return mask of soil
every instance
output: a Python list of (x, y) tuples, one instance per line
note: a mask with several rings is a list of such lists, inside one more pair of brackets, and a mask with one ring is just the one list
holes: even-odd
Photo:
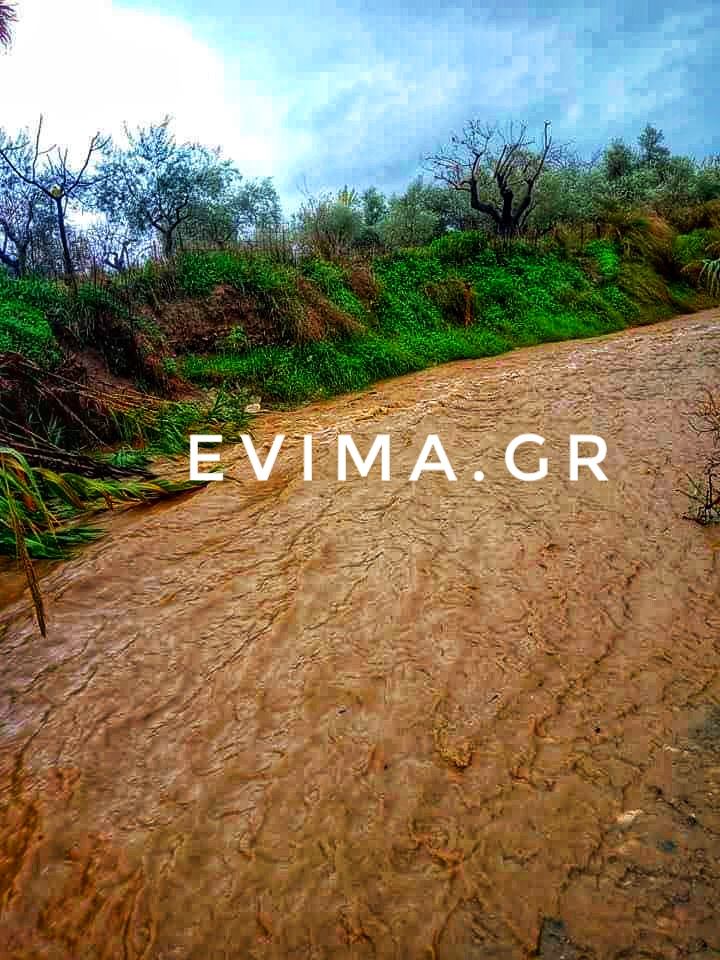
[[(122, 514), (105, 539), (43, 577), (50, 633), (44, 642), (12, 581), (0, 612), (0, 956), (10, 958), (197, 958), (324, 958), (616, 960), (703, 960), (720, 955), (720, 533), (685, 520), (687, 476), (701, 474), (707, 443), (688, 428), (689, 413), (720, 376), (720, 314), (716, 310), (592, 341), (548, 345), (484, 361), (462, 362), (379, 385), (368, 392), (256, 420), (257, 445), (283, 432), (288, 438), (269, 482), (254, 481), (242, 448), (226, 448), (222, 461), (228, 478), (180, 502)], [(363, 451), (380, 432), (391, 435), (393, 477), (336, 481), (336, 436), (348, 432)], [(543, 435), (551, 472), (538, 483), (517, 482), (504, 469), (504, 446), (524, 431)], [(572, 433), (598, 434), (607, 440), (606, 484), (582, 471), (578, 483), (568, 481), (567, 442)], [(439, 434), (459, 480), (429, 473), (414, 485), (406, 479), (429, 433)], [(315, 480), (302, 481), (301, 435), (316, 437)]]
[(156, 312), (147, 312), (165, 335), (171, 350), (179, 354), (190, 352), (210, 353), (220, 348), (226, 339), (241, 330), (248, 348), (287, 342), (316, 341), (340, 334), (356, 332), (360, 328), (360, 324), (332, 305), (313, 284), (301, 278), (298, 289), (299, 296), (297, 316), (287, 317), (284, 332), (278, 322), (277, 307), (271, 309), (268, 302), (259, 301), (257, 296), (240, 294), (234, 287), (219, 284), (207, 298), (188, 298), (165, 302)]
[(249, 345), (254, 346), (264, 345), (272, 342), (276, 331), (271, 318), (264, 318), (258, 311), (256, 298), (239, 294), (233, 287), (219, 285), (207, 298), (186, 298), (163, 303), (161, 309), (150, 315), (165, 335), (172, 350), (178, 352), (211, 352), (238, 327), (244, 331)]

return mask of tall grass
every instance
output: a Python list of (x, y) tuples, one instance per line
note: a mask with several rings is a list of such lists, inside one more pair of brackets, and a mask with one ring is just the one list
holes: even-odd
[[(614, 281), (614, 272), (606, 270), (599, 281), (557, 254), (519, 243), (509, 250), (491, 247), (482, 234), (460, 233), (441, 238), (426, 248), (410, 249), (376, 260), (374, 270), (379, 289), (372, 316), (363, 305), (365, 326), (353, 334), (305, 344), (273, 345), (252, 349), (224, 349), (214, 354), (185, 356), (178, 364), (181, 376), (201, 384), (247, 385), (266, 398), (288, 404), (363, 389), (373, 382), (453, 360), (492, 356), (516, 346), (561, 339), (602, 334), (620, 329), (637, 314), (633, 304)], [(336, 303), (356, 304), (347, 273), (341, 267), (315, 259), (302, 267)], [(613, 247), (605, 241), (605, 259), (620, 260)]]
[(707, 286), (712, 297), (720, 297), (720, 259), (715, 260), (704, 260), (702, 269), (700, 274), (700, 278)]

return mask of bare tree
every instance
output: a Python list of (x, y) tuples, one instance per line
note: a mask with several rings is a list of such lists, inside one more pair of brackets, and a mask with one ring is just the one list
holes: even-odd
[(54, 207), (62, 249), (65, 273), (73, 287), (77, 288), (77, 280), (70, 249), (67, 225), (67, 211), (69, 203), (97, 184), (99, 178), (88, 175), (94, 155), (105, 149), (110, 140), (97, 133), (92, 137), (83, 164), (74, 170), (69, 163), (68, 150), (54, 146), (41, 150), (43, 117), (40, 116), (29, 165), (21, 163), (17, 154), (18, 148), (0, 144), (0, 159), (17, 178), (46, 197)]
[[(36, 224), (39, 219), (46, 220), (47, 208), (46, 201), (36, 189), (17, 177), (8, 167), (0, 168), (0, 262), (18, 277), (26, 272)], [(12, 141), (0, 130), (0, 144), (13, 153), (16, 166), (26, 172), (30, 169), (32, 146), (26, 133), (22, 133)]]
[(33, 237), (33, 229), (38, 201), (37, 194), (25, 195), (14, 192), (0, 194), (0, 262), (19, 278), (27, 271), (28, 257)]
[(509, 238), (522, 233), (533, 207), (533, 193), (537, 183), (547, 166), (561, 162), (564, 148), (555, 145), (549, 131), (550, 122), (545, 122), (541, 144), (536, 147), (534, 141), (527, 136), (527, 126), (510, 124), (506, 129), (472, 120), (465, 127), (460, 136), (453, 136), (448, 146), (426, 160), (436, 178), (448, 184), (451, 188), (470, 193), (471, 208), (491, 218), (498, 236)]
[(9, 46), (11, 39), (11, 25), (15, 22), (17, 18), (14, 4), (0, 0), (0, 47), (4, 47)]
[(149, 255), (149, 239), (133, 231), (122, 221), (115, 221), (105, 217), (98, 220), (89, 227), (84, 234), (91, 266), (98, 267), (118, 273), (127, 269), (140, 258)]

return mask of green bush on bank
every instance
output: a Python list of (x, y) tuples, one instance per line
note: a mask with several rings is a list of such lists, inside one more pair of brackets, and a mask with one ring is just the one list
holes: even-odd
[[(373, 328), (352, 337), (296, 346), (275, 346), (203, 356), (191, 355), (180, 361), (180, 374), (200, 384), (246, 384), (269, 399), (288, 404), (365, 388), (373, 382), (453, 360), (492, 356), (512, 348), (552, 340), (598, 335), (620, 329), (638, 313), (628, 296), (614, 283), (597, 284), (577, 264), (523, 244), (502, 252), (480, 243), (477, 235), (459, 235), (438, 240), (426, 248), (412, 248), (377, 261), (374, 268), (381, 288)], [(437, 290), (453, 283), (471, 291), (474, 319), (468, 327), (447, 321)], [(328, 293), (342, 282), (342, 269), (332, 271), (322, 262), (305, 268)], [(609, 279), (615, 271), (606, 270)]]
[(0, 352), (15, 352), (20, 353), (43, 366), (52, 366), (60, 360), (61, 352), (49, 320), (64, 309), (65, 297), (58, 290), (57, 285), (46, 281), (30, 280), (12, 280), (0, 268)]

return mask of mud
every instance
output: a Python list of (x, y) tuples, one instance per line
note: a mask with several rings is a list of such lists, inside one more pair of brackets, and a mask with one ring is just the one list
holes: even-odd
[[(715, 311), (593, 341), (549, 345), (491, 360), (455, 364), (381, 385), (368, 393), (258, 420), (257, 439), (284, 432), (288, 443), (268, 484), (253, 481), (242, 448), (225, 450), (227, 480), (179, 503), (121, 515), (106, 539), (43, 578), (51, 635), (42, 642), (12, 577), (0, 616), (0, 956), (10, 958), (269, 958), (520, 958), (705, 960), (720, 953), (720, 674), (719, 532), (684, 520), (686, 475), (699, 472), (707, 450), (687, 426), (688, 412), (720, 374), (720, 315)], [(351, 432), (359, 446), (381, 432), (393, 438), (393, 479), (336, 481), (336, 432)], [(503, 446), (521, 431), (544, 434), (551, 475), (537, 484), (514, 481), (504, 469)], [(607, 439), (606, 482), (567, 479), (567, 436), (595, 432)], [(406, 482), (427, 433), (439, 433), (459, 477), (454, 485), (438, 474)], [(316, 433), (315, 482), (303, 483), (300, 435)]]

